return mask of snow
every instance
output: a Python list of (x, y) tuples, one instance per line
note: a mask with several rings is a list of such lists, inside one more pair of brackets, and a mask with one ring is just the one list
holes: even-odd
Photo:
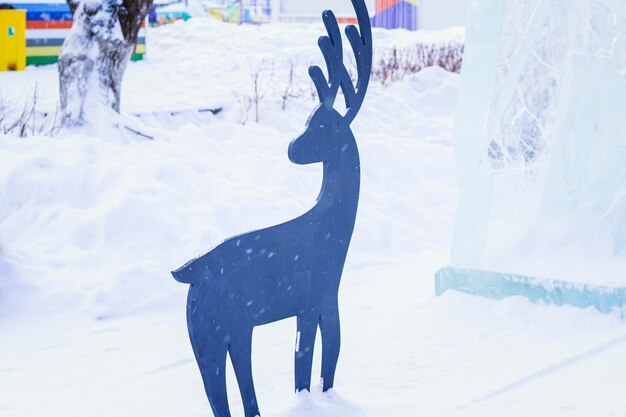
[[(321, 166), (295, 166), (287, 160), (287, 145), (300, 132), (316, 103), (305, 93), (312, 88), (305, 69), (309, 63), (323, 63), (315, 44), (322, 25), (233, 26), (196, 18), (150, 31), (147, 60), (129, 65), (125, 80), (121, 118), (80, 131), (66, 131), (56, 137), (0, 138), (0, 393), (0, 415), (9, 417), (160, 416), (211, 416), (188, 339), (185, 317), (186, 287), (174, 281), (169, 272), (229, 236), (292, 219), (312, 206), (321, 182)], [(265, 416), (302, 417), (543, 415), (556, 416), (620, 416), (626, 408), (624, 389), (626, 329), (620, 315), (602, 315), (595, 311), (532, 305), (517, 297), (498, 302), (450, 292), (435, 298), (433, 272), (448, 263), (458, 195), (458, 179), (451, 141), (459, 75), (432, 67), (386, 87), (373, 84), (353, 127), (362, 155), (362, 197), (354, 236), (341, 286), (342, 346), (335, 391), (292, 394), (295, 319), (255, 328), (253, 367), (261, 411)], [(39, 83), (42, 109), (53, 109), (57, 99), (56, 67), (42, 67), (19, 73), (0, 73), (0, 87), (14, 98)], [(245, 96), (251, 94), (250, 67), (273, 61), (274, 74), (267, 83), (258, 124), (245, 117)], [(405, 45), (425, 38), (446, 40), (459, 36), (459, 29), (432, 34), (374, 31), (375, 43)], [(287, 60), (299, 60), (296, 88), (305, 92), (282, 109), (281, 93)], [(232, 415), (243, 416), (233, 372), (229, 370), (228, 378)], [(149, 141), (121, 127), (126, 122), (155, 138)], [(219, 115), (197, 114), (198, 109), (224, 107)], [(319, 375), (320, 346), (316, 348), (314, 374)]]

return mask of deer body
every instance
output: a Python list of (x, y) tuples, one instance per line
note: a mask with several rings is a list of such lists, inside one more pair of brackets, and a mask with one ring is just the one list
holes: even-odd
[[(297, 316), (297, 329), (295, 352), (295, 391), (310, 390), (313, 349), (318, 326), (322, 336), (322, 378), (324, 391), (333, 387), (340, 344), (338, 289), (356, 218), (360, 187), (360, 166), (358, 150), (350, 125), (364, 98), (371, 68), (371, 29), (364, 0), (352, 0), (361, 26), (361, 35), (353, 25), (345, 29), (356, 55), (360, 81), (355, 89), (342, 62), (341, 36), (334, 15), (328, 11), (322, 15), (330, 36), (320, 38), (319, 43), (329, 68), (328, 84), (320, 69), (314, 66), (309, 72), (317, 88), (321, 103), (314, 111), (303, 134), (289, 145), (289, 159), (296, 164), (323, 163), (323, 179), (321, 191), (313, 208), (298, 218), (282, 224), (231, 238), (204, 255), (191, 261), (172, 274), (177, 281), (191, 284), (187, 304), (187, 318), (190, 337), (211, 406), (216, 417), (230, 417), (226, 391), (225, 375), (226, 353), (230, 353), (243, 401), (246, 417), (256, 417), (259, 413), (251, 372), (251, 348), (253, 327)], [(343, 89), (348, 113), (342, 116), (332, 106), (339, 88)]]
[(244, 316), (237, 315), (237, 321), (256, 326), (295, 316), (300, 316), (320, 300), (311, 299), (309, 295), (336, 300), (337, 291), (355, 222), (360, 188), (360, 170), (358, 152), (353, 139), (352, 146), (346, 146), (341, 161), (324, 163), (323, 185), (315, 206), (305, 214), (291, 221), (279, 225), (230, 238), (203, 256), (192, 261), (174, 273), (174, 277), (180, 282), (192, 284), (190, 291), (190, 320), (195, 320), (194, 306), (202, 303), (197, 300), (206, 296), (213, 301), (207, 305), (214, 315), (229, 311), (245, 312)]

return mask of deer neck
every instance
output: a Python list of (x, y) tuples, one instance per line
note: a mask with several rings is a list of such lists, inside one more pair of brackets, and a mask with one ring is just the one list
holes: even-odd
[(343, 223), (353, 226), (359, 199), (360, 187), (360, 163), (358, 150), (354, 138), (351, 136), (347, 142), (343, 144), (332, 159), (324, 162), (322, 187), (317, 200), (316, 209), (331, 216), (334, 223), (338, 220)]

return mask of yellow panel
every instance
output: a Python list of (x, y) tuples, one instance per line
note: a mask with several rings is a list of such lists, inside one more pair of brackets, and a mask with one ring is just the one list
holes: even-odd
[(28, 47), (26, 51), (26, 55), (30, 57), (33, 56), (58, 56), (61, 50), (61, 46), (48, 46), (46, 47)]
[(26, 10), (0, 10), (0, 71), (4, 71), (8, 69), (19, 70), (24, 70), (26, 65), (26, 57), (25, 53), (26, 47), (26, 40), (25, 36), (26, 28)]
[(17, 46), (16, 51), (16, 55), (15, 70), (21, 71), (26, 69), (26, 10), (15, 10), (16, 14), (14, 20), (15, 34)]
[(6, 71), (8, 68), (8, 39), (5, 37), (8, 32), (8, 19), (6, 19), (4, 12), (0, 12), (0, 71)]
[[(35, 56), (58, 56), (61, 50), (61, 46), (47, 46), (45, 47), (28, 47), (26, 50), (26, 55), (30, 57)], [(142, 44), (138, 44), (135, 53), (141, 54), (145, 53), (145, 45)]]

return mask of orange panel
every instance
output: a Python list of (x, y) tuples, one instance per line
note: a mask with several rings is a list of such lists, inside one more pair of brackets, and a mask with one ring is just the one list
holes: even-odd
[(26, 25), (26, 29), (68, 29), (72, 27), (72, 21), (28, 21)]

